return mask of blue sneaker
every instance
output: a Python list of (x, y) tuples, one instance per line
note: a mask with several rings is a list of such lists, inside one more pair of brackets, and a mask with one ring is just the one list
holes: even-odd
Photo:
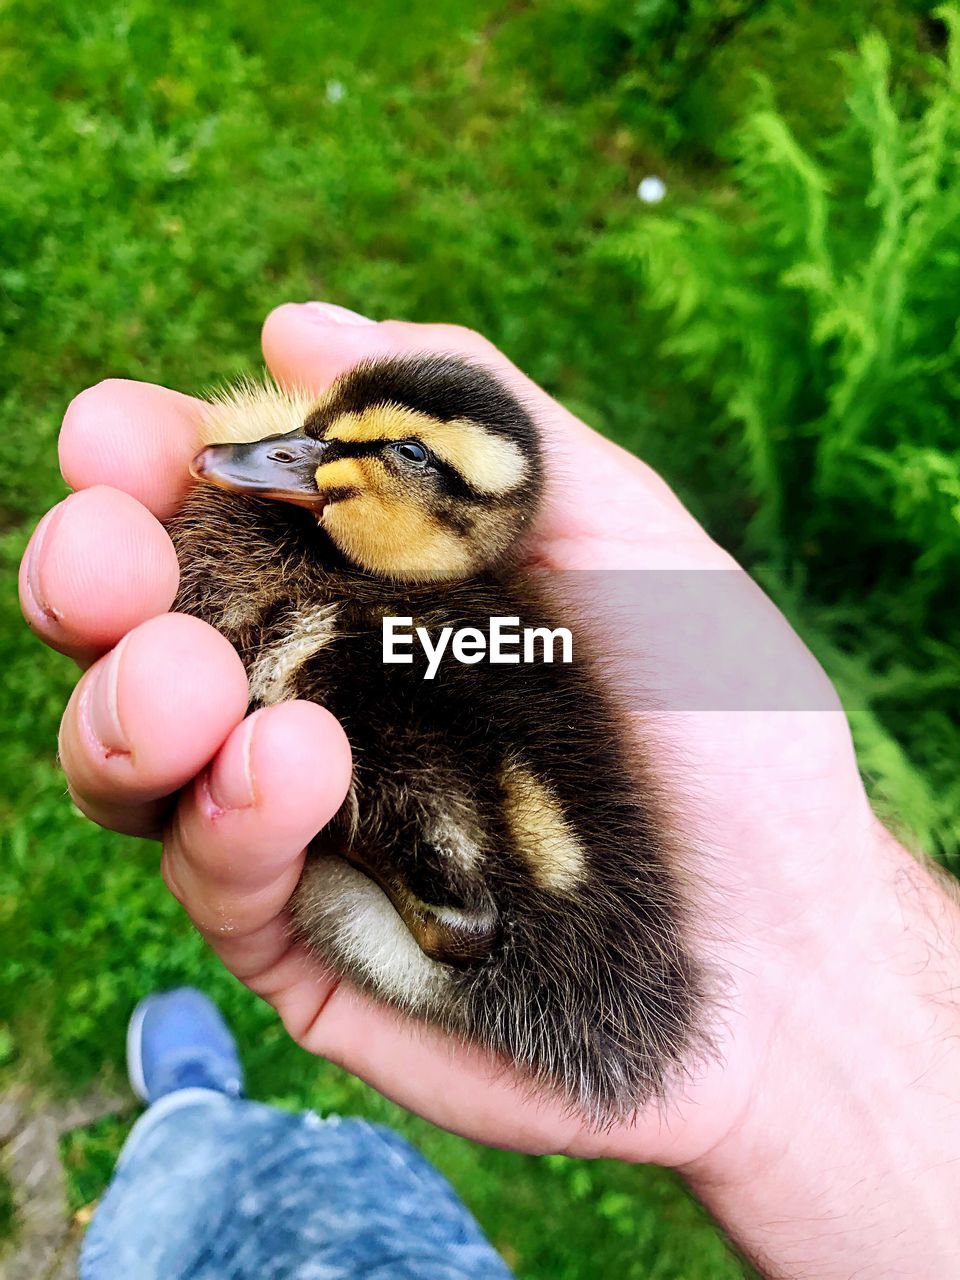
[(138, 1004), (131, 1015), (127, 1036), (127, 1064), (130, 1083), (137, 1096), (150, 1105), (169, 1093), (186, 1088), (205, 1088), (233, 1097), (242, 1097), (243, 1075), (235, 1040), (217, 1008), (209, 998), (194, 988), (185, 987), (147, 997)]

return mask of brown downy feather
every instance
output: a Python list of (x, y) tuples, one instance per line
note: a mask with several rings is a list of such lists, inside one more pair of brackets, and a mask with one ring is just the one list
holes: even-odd
[[(519, 617), (521, 626), (570, 626), (538, 584), (516, 567), (511, 556), (539, 501), (541, 466), (537, 430), (524, 408), (487, 372), (451, 359), (422, 358), (367, 365), (343, 377), (320, 402), (249, 384), (211, 408), (209, 438), (248, 440), (301, 428), (329, 442), (363, 491), (343, 499), (331, 533), (311, 510), (199, 485), (170, 527), (183, 572), (176, 608), (202, 617), (228, 636), (247, 665), (253, 707), (301, 697), (323, 704), (342, 721), (356, 761), (350, 796), (337, 817), (315, 840), (292, 905), (296, 927), (318, 955), (379, 998), (492, 1050), (520, 1068), (535, 1084), (558, 1090), (596, 1124), (623, 1118), (663, 1091), (690, 1056), (704, 990), (701, 975), (688, 950), (668, 825), (647, 763), (634, 757), (581, 634), (575, 637), (573, 664), (466, 665), (444, 660), (434, 681), (423, 680), (425, 657), (415, 645), (412, 665), (383, 664), (382, 617), (411, 617), (434, 635), (444, 626), (488, 628), (491, 616)], [(468, 569), (439, 580), (407, 571), (404, 555), (349, 528), (350, 504), (408, 503), (410, 528), (437, 522), (460, 538)], [(380, 443), (418, 430), (429, 439), (435, 470), (414, 483)], [(380, 571), (351, 560), (350, 549), (393, 557)]]

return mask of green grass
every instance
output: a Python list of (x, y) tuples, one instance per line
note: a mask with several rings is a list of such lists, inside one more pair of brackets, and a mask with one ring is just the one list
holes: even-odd
[[(444, 0), (405, 6), (374, 0), (348, 14), (332, 3), (161, 3), (157, 0), (8, 0), (0, 5), (0, 555), (5, 589), (0, 600), (0, 936), (0, 1081), (23, 1077), (56, 1095), (120, 1075), (125, 1018), (136, 999), (154, 987), (193, 981), (214, 995), (240, 1033), (253, 1095), (289, 1106), (358, 1112), (394, 1123), (446, 1171), (521, 1277), (641, 1276), (658, 1280), (722, 1280), (745, 1272), (675, 1179), (660, 1171), (502, 1154), (462, 1142), (402, 1114), (353, 1080), (287, 1044), (273, 1017), (212, 961), (159, 883), (156, 848), (99, 832), (71, 810), (55, 760), (55, 728), (75, 672), (38, 646), (20, 622), (12, 587), (16, 564), (36, 517), (65, 492), (56, 467), (55, 435), (65, 406), (78, 389), (109, 374), (149, 379), (194, 391), (259, 364), (258, 329), (265, 310), (284, 299), (327, 298), (378, 316), (453, 320), (480, 328), (572, 409), (658, 466), (720, 537), (762, 567), (772, 548), (741, 536), (765, 500), (745, 478), (741, 447), (693, 375), (660, 347), (665, 323), (617, 246), (641, 226), (635, 184), (648, 172), (667, 178), (670, 208), (708, 208), (736, 228), (754, 216), (738, 195), (729, 142), (760, 70), (774, 79), (783, 114), (805, 146), (844, 125), (844, 72), (835, 61), (873, 24), (892, 44), (898, 104), (908, 111), (920, 101), (943, 32), (922, 3), (848, 3), (649, 2), (629, 8), (603, 0), (550, 0), (536, 4)], [(935, 763), (907, 759), (916, 658), (870, 614), (871, 634), (887, 646), (887, 679), (850, 656), (864, 584), (849, 564), (818, 593), (802, 575), (776, 578), (837, 675), (869, 706), (868, 769), (908, 779), (897, 793), (908, 827)], [(109, 1121), (64, 1144), (75, 1207), (100, 1194), (125, 1128)]]

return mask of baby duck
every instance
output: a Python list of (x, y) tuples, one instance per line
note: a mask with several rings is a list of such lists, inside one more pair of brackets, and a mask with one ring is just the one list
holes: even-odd
[(176, 608), (205, 619), (231, 639), (248, 668), (252, 709), (297, 697), (322, 703), (341, 720), (353, 748), (351, 791), (335, 820), (315, 838), (291, 907), (295, 928), (315, 953), (375, 997), (501, 1055), (539, 1086), (557, 1090), (595, 1124), (624, 1118), (662, 1091), (690, 1049), (703, 982), (688, 951), (664, 821), (644, 762), (631, 758), (616, 712), (579, 634), (571, 662), (442, 662), (431, 680), (416, 645), (405, 664), (384, 662), (383, 619), (400, 618), (435, 635), (448, 626), (487, 631), (494, 617), (554, 631), (557, 610), (518, 565), (523, 537), (540, 507), (544, 471), (537, 425), (517, 397), (488, 370), (452, 357), (422, 356), (368, 362), (341, 376), (323, 397), (248, 383), (225, 392), (209, 407), (208, 444), (196, 457), (192, 472), (200, 482), (170, 528), (183, 572)]

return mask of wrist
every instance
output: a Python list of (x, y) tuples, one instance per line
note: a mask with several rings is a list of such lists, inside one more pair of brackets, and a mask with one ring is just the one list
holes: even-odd
[(960, 1015), (952, 999), (960, 984), (960, 910), (952, 893), (879, 828), (865, 878), (855, 889), (855, 902), (829, 904), (823, 934), (787, 955), (785, 971), (769, 986), (768, 1035), (742, 1117), (712, 1149), (682, 1170), (695, 1191), (767, 1275), (818, 1280), (822, 1277), (878, 1276), (942, 1277), (955, 1272), (960, 1254), (957, 1157), (960, 1152)]

